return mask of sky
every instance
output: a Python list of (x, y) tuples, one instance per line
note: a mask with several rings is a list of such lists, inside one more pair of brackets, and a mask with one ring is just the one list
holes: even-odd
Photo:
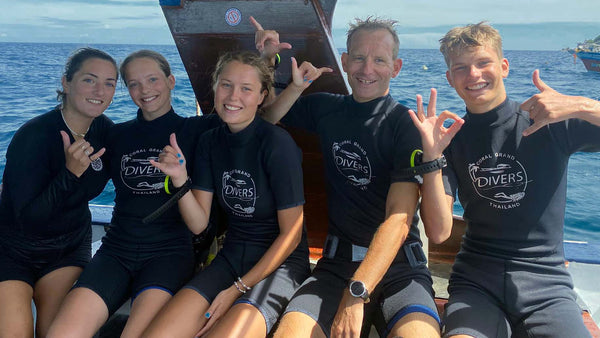
[[(576, 43), (600, 35), (600, 1), (595, 0), (379, 0), (338, 0), (332, 24), (335, 45), (344, 48), (344, 34), (348, 23), (354, 18), (372, 14), (398, 20), (398, 30), (402, 48), (437, 48), (439, 38), (451, 27), (485, 20), (498, 28), (503, 36), (505, 49), (546, 50), (555, 50), (567, 47), (574, 47)], [(64, 42), (89, 44), (106, 43), (137, 44), (174, 44), (158, 0), (0, 0), (2, 7), (0, 14), (0, 42)]]

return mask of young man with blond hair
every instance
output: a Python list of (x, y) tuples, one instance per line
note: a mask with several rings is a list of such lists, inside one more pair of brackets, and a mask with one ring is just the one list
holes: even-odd
[(581, 310), (576, 301), (572, 280), (564, 265), (563, 229), (566, 194), (567, 165), (570, 155), (578, 151), (600, 151), (600, 103), (591, 99), (560, 94), (540, 80), (538, 69), (533, 74), (533, 82), (540, 92), (521, 104), (507, 98), (503, 80), (509, 73), (509, 61), (503, 57), (501, 37), (497, 30), (484, 22), (451, 29), (441, 40), (441, 49), (447, 64), (447, 80), (466, 104), (465, 123), (445, 151), (448, 166), (442, 170), (448, 206), (452, 204), (457, 192), (464, 211), (467, 229), (453, 267), (448, 289), (450, 296), (444, 313), (442, 335), (450, 337), (590, 337), (581, 318)]

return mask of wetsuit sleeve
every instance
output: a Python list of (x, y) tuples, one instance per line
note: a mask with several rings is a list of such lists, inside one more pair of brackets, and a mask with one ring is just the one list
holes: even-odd
[(305, 204), (303, 186), (303, 176), (301, 163), (302, 159), (302, 153), (289, 134), (283, 130), (277, 130), (270, 142), (272, 146), (265, 154), (266, 167), (268, 171), (269, 182), (275, 198), (276, 207), (277, 211)]
[[(566, 140), (565, 146), (569, 154), (571, 154), (579, 151), (588, 152), (596, 152), (600, 151), (600, 127), (583, 120), (577, 119), (569, 119), (564, 122), (564, 128), (566, 135), (560, 139)], [(557, 130), (559, 126), (551, 125), (551, 132), (553, 136), (560, 132)]]
[(290, 109), (288, 113), (281, 120), (282, 124), (292, 127), (299, 128), (316, 133), (317, 131), (317, 126), (322, 106), (324, 102), (325, 98), (323, 95), (317, 94), (310, 94), (312, 95), (303, 96), (298, 99)]
[[(66, 202), (71, 195), (77, 193), (80, 186), (80, 179), (66, 169), (62, 141), (58, 130), (55, 135), (39, 136), (34, 128), (21, 129), (14, 137), (7, 151), (7, 162), (5, 178), (3, 183), (9, 188), (12, 206), (17, 222), (25, 224), (40, 224), (60, 214), (65, 206)], [(56, 174), (52, 173), (52, 162), (58, 163), (60, 168)], [(56, 146), (59, 141), (61, 146)]]
[(210, 150), (211, 146), (210, 142), (213, 136), (213, 132), (205, 132), (199, 139), (193, 160), (193, 170), (190, 176), (192, 180), (192, 188), (198, 190), (202, 190), (210, 192), (214, 192), (213, 175), (210, 157)]
[(444, 187), (445, 193), (450, 196), (452, 196), (456, 201), (456, 197), (458, 186), (458, 182), (456, 174), (454, 170), (453, 159), (451, 151), (450, 146), (444, 151), (444, 155), (447, 161), (447, 166), (442, 169), (442, 179)]
[(411, 163), (411, 156), (414, 151), (418, 149), (422, 149), (420, 135), (417, 129), (411, 121), (406, 108), (402, 108), (398, 113), (398, 118), (396, 126), (393, 131), (394, 135), (392, 137), (393, 142), (390, 146), (394, 147), (394, 155), (392, 173), (392, 183), (399, 182), (412, 182), (417, 183), (418, 181), (416, 177), (408, 177), (397, 174), (402, 169), (410, 167)]

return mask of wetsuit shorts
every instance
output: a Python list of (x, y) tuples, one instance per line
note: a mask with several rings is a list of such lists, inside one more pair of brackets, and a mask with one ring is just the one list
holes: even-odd
[(167, 250), (157, 250), (152, 253), (141, 254), (137, 257), (130, 255), (121, 255), (115, 254), (115, 250), (110, 250), (103, 244), (86, 267), (74, 287), (84, 287), (93, 291), (103, 299), (111, 315), (129, 298), (133, 300), (142, 292), (148, 289), (161, 289), (173, 295), (193, 276), (194, 263), (193, 250), (191, 246), (178, 248), (172, 247)]
[(2, 234), (0, 240), (0, 281), (15, 280), (23, 281), (34, 287), (36, 282), (50, 272), (68, 266), (83, 267), (91, 260), (91, 242), (92, 234), (91, 227), (86, 227), (77, 232), (63, 235), (48, 239), (27, 239), (20, 236), (6, 234)]
[(443, 318), (443, 336), (448, 337), (453, 335), (464, 334), (478, 337), (591, 337), (582, 320), (581, 309), (576, 302), (576, 295), (572, 288), (572, 280), (563, 264), (557, 265), (502, 259), (469, 252), (461, 251), (453, 268), (449, 283), (449, 301), (446, 306)]
[[(267, 277), (254, 286), (237, 300), (234, 304), (247, 303), (257, 308), (265, 319), (268, 334), (285, 308), (289, 300), (300, 285), (310, 274), (310, 264), (307, 256), (300, 255), (295, 252), (286, 259), (283, 264)], [(195, 276), (185, 287), (196, 291), (211, 303), (219, 292), (231, 286), (237, 278), (241, 277), (255, 265), (269, 248), (253, 244), (239, 243), (226, 243), (209, 266)]]
[[(379, 284), (371, 293), (369, 306), (375, 305), (382, 314), (386, 326), (380, 334), (386, 336), (396, 323), (404, 316), (413, 312), (420, 312), (431, 316), (439, 322), (439, 318), (434, 300), (431, 275), (425, 266), (413, 267), (408, 263), (397, 258), (388, 270)], [(290, 302), (285, 312), (298, 312), (306, 314), (317, 322), (327, 337), (330, 336), (332, 324), (344, 291), (348, 285), (350, 279), (361, 263), (333, 258), (320, 258), (311, 276), (302, 285)]]

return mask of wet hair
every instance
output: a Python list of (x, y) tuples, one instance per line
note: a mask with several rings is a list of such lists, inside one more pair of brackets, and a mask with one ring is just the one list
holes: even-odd
[(382, 30), (388, 31), (392, 36), (394, 42), (393, 53), (393, 58), (396, 59), (399, 51), (399, 38), (395, 28), (397, 21), (389, 19), (385, 19), (369, 16), (364, 20), (358, 19), (360, 18), (355, 18), (355, 23), (349, 23), (349, 29), (347, 33), (347, 39), (346, 44), (348, 53), (350, 52), (352, 39), (353, 35), (358, 31), (363, 30), (367, 30), (371, 31)]
[[(63, 74), (63, 75), (68, 83), (72, 80), (75, 73), (80, 70), (84, 62), (90, 59), (95, 58), (108, 61), (114, 65), (116, 72), (118, 68), (117, 64), (113, 58), (107, 53), (97, 49), (89, 47), (84, 47), (76, 50), (71, 54), (66, 63)], [(62, 102), (64, 104), (67, 95), (62, 88), (57, 90), (57, 100)], [(118, 79), (118, 72), (117, 77)]]
[(121, 63), (120, 68), (119, 68), (122, 80), (126, 87), (127, 87), (126, 69), (129, 63), (136, 59), (143, 58), (147, 58), (152, 60), (156, 62), (166, 77), (171, 76), (171, 69), (169, 64), (165, 57), (159, 53), (151, 50), (139, 50), (128, 55)]
[(470, 24), (465, 26), (452, 28), (440, 41), (440, 50), (449, 69), (451, 67), (450, 63), (452, 57), (460, 54), (467, 49), (475, 47), (485, 46), (493, 48), (496, 52), (499, 58), (503, 59), (502, 44), (502, 40), (499, 32), (486, 22), (483, 21), (476, 24)]
[[(246, 65), (252, 66), (256, 70), (259, 77), (259, 81), (261, 84), (261, 92), (266, 91), (268, 93), (264, 96), (268, 96), (269, 92), (273, 85), (274, 81), (274, 75), (273, 70), (266, 61), (257, 54), (249, 51), (242, 51), (238, 52), (230, 52), (223, 55), (218, 60), (214, 71), (212, 75), (212, 83), (213, 91), (215, 91), (216, 85), (219, 78), (225, 67), (230, 63), (236, 61)], [(262, 105), (262, 102), (259, 106), (259, 109)]]

